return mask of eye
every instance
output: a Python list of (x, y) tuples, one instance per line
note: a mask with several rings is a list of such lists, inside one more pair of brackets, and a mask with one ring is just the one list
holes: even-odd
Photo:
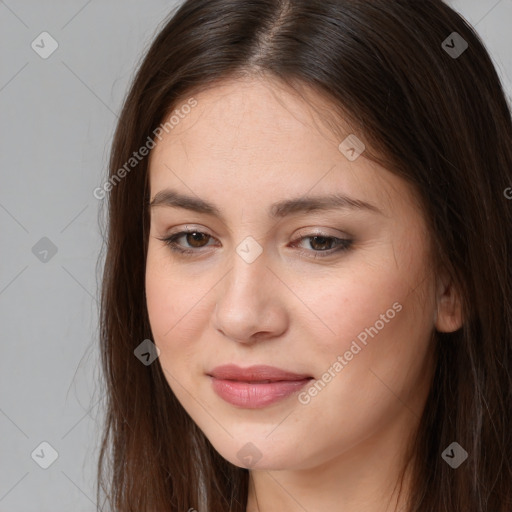
[[(290, 246), (295, 247), (300, 243), (309, 240), (310, 249), (299, 248), (299, 253), (310, 258), (326, 257), (338, 252), (347, 251), (351, 246), (354, 240), (348, 239), (341, 239), (336, 237), (319, 234), (312, 234), (300, 237), (292, 242)], [(201, 249), (208, 246), (208, 242), (214, 237), (203, 232), (196, 230), (186, 230), (174, 234), (168, 237), (157, 238), (166, 244), (173, 252), (190, 255), (199, 253), (198, 249)], [(184, 247), (178, 240), (182, 239), (189, 245)]]
[(341, 239), (336, 237), (328, 236), (321, 234), (310, 234), (312, 235), (303, 236), (292, 242), (292, 246), (296, 246), (298, 241), (300, 243), (309, 240), (309, 242), (306, 242), (313, 250), (307, 250), (301, 249), (300, 252), (307, 257), (317, 258), (330, 256), (335, 253), (345, 251), (351, 247), (353, 240), (349, 239)]
[[(206, 247), (205, 243), (212, 239), (211, 235), (195, 230), (188, 230), (186, 231), (182, 231), (169, 237), (159, 238), (158, 239), (164, 242), (174, 252), (189, 254), (196, 253), (198, 248)], [(191, 249), (187, 248), (176, 242), (183, 237), (187, 243), (190, 244)]]

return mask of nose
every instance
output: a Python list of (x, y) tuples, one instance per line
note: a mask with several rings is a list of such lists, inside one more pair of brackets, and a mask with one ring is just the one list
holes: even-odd
[(256, 260), (249, 263), (235, 253), (232, 260), (232, 267), (223, 280), (215, 288), (216, 294), (216, 303), (212, 319), (214, 326), (220, 333), (236, 342), (249, 344), (258, 340), (269, 339), (283, 334), (288, 326), (288, 317), (283, 286), (276, 276), (276, 272), (270, 268), (264, 251)]

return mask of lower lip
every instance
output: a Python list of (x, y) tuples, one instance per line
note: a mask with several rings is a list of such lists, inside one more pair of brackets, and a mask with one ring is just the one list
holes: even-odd
[(268, 383), (254, 383), (228, 380), (218, 379), (211, 377), (213, 389), (222, 399), (231, 404), (239, 407), (251, 409), (257, 409), (265, 407), (284, 399), (303, 388), (306, 384), (312, 380), (311, 378), (295, 381), (279, 381)]

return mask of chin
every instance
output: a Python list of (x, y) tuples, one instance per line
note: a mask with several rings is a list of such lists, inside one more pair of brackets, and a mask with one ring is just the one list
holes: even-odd
[(267, 439), (261, 437), (261, 440), (247, 441), (252, 436), (247, 436), (243, 438), (231, 438), (220, 443), (210, 441), (216, 450), (222, 457), (235, 466), (246, 469), (257, 470), (281, 470), (297, 468), (305, 462), (298, 459), (297, 446), (291, 442), (289, 446), (281, 444), (277, 447)]

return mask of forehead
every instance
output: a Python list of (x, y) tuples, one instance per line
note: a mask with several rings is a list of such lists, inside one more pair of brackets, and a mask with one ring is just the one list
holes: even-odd
[[(403, 196), (405, 183), (381, 167), (362, 156), (350, 162), (338, 147), (344, 136), (350, 135), (350, 125), (341, 118), (338, 123), (340, 130), (335, 134), (324, 121), (322, 114), (332, 114), (332, 107), (322, 97), (308, 90), (306, 97), (274, 81), (253, 78), (226, 82), (183, 99), (174, 106), (172, 129), (162, 133), (150, 155), (150, 180), (151, 198), (158, 191), (169, 186), (204, 196), (213, 191), (228, 190), (241, 201), (258, 196), (260, 202), (265, 196), (270, 203), (285, 196), (337, 192), (362, 196), (370, 202), (382, 203), (393, 199), (393, 193)], [(183, 108), (192, 97), (196, 103), (193, 108)]]
[[(230, 156), (242, 158), (252, 151), (258, 153), (258, 161), (277, 157), (281, 160), (292, 157), (287, 153), (301, 148), (303, 155), (315, 152), (318, 157), (336, 142), (336, 138), (322, 124), (322, 117), (314, 110), (324, 105), (321, 99), (310, 92), (307, 99), (300, 97), (298, 93), (274, 80), (270, 81), (260, 78), (246, 78), (238, 80), (225, 82), (194, 95), (197, 105), (186, 114), (182, 115), (172, 130), (159, 146), (162, 150), (167, 145), (202, 146), (215, 154), (221, 154), (225, 158)], [(184, 99), (175, 106), (174, 112), (179, 111), (188, 99)], [(311, 104), (314, 98), (319, 107)]]

